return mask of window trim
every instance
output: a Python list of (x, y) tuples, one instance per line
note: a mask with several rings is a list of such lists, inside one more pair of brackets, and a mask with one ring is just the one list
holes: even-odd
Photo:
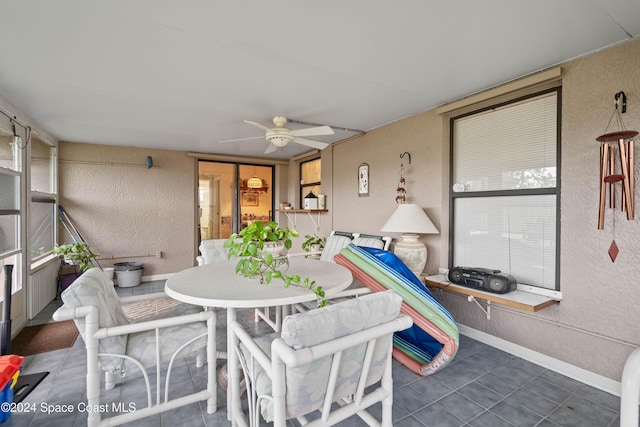
[[(542, 194), (549, 195), (556, 194), (556, 226), (555, 241), (556, 245), (555, 262), (555, 285), (554, 289), (545, 288), (538, 286), (526, 284), (518, 284), (518, 289), (537, 294), (560, 296), (560, 280), (561, 266), (560, 262), (561, 246), (561, 193), (562, 185), (561, 181), (562, 115), (562, 86), (553, 87), (536, 91), (501, 101), (491, 105), (487, 105), (483, 102), (483, 106), (466, 112), (449, 117), (449, 224), (448, 247), (448, 264), (453, 265), (454, 250), (455, 200), (459, 198), (529, 195), (538, 195)], [(557, 100), (556, 111), (557, 115), (556, 126), (556, 187), (528, 189), (463, 192), (458, 193), (453, 191), (454, 173), (454, 124), (456, 120), (513, 104), (547, 94), (556, 91)]]
[(299, 165), (299, 172), (300, 182), (299, 189), (300, 205), (303, 206), (305, 196), (306, 196), (304, 189), (310, 187), (321, 186), (322, 181), (307, 183), (302, 184), (302, 172), (303, 164), (315, 161), (319, 161), (322, 167), (322, 162), (321, 157), (315, 157), (302, 161), (300, 161)]
[[(31, 225), (32, 220), (31, 215), (32, 210), (31, 207), (33, 203), (38, 203), (53, 204), (54, 208), (52, 221), (53, 245), (55, 246), (58, 240), (57, 221), (58, 217), (57, 213), (58, 193), (58, 148), (57, 144), (52, 142), (46, 137), (36, 132), (32, 131), (30, 137), (30, 143), (35, 137), (42, 143), (48, 146), (49, 150), (49, 192), (40, 190), (27, 189), (28, 197), (28, 226), (26, 230), (26, 241), (28, 249), (25, 253), (30, 272), (36, 269), (44, 262), (47, 262), (52, 254), (49, 252), (45, 252), (34, 257), (33, 256)], [(30, 148), (28, 165), (29, 181), (31, 183), (31, 176), (33, 171), (31, 146)]]

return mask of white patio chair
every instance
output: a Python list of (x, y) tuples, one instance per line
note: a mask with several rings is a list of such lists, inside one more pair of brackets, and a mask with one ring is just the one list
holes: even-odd
[[(281, 336), (271, 341), (271, 337), (252, 338), (237, 321), (231, 324), (232, 331), (240, 341), (236, 348), (246, 380), (250, 426), (259, 426), (259, 415), (276, 427), (284, 427), (287, 419), (297, 418), (304, 425), (332, 425), (356, 414), (370, 425), (392, 426), (393, 387), (391, 357), (393, 332), (406, 329), (413, 324), (410, 318), (400, 314), (401, 299), (396, 293), (387, 291), (371, 294), (326, 307), (288, 316), (283, 321)], [(382, 415), (379, 421), (365, 409), (382, 401)], [(244, 416), (237, 401), (233, 406), (233, 418)], [(318, 409), (320, 417), (312, 421), (306, 419), (315, 417)]]
[(212, 239), (208, 240), (202, 240), (198, 248), (200, 253), (196, 258), (197, 264), (199, 266), (228, 260), (227, 251), (223, 246), (226, 240), (227, 239)]
[[(100, 408), (100, 370), (105, 371), (105, 388), (114, 388), (113, 378), (115, 374), (125, 377), (140, 371), (145, 382), (147, 393), (147, 407), (108, 418), (107, 425), (115, 425), (136, 420), (199, 401), (207, 400), (207, 409), (210, 414), (216, 410), (215, 361), (216, 348), (215, 339), (216, 317), (213, 311), (202, 311), (195, 307), (184, 304), (159, 315), (135, 322), (128, 319), (122, 309), (121, 304), (156, 298), (167, 298), (165, 292), (124, 298), (119, 298), (111, 283), (100, 269), (90, 269), (78, 278), (61, 295), (64, 305), (52, 315), (56, 321), (73, 319), (85, 344), (87, 371), (86, 379), (88, 408)], [(207, 389), (172, 400), (168, 400), (172, 366), (179, 353), (192, 352), (197, 353), (197, 365), (202, 365), (206, 349), (207, 375)], [(87, 425), (94, 426), (100, 424), (102, 414), (98, 411), (88, 411)], [(156, 366), (156, 398), (153, 402), (148, 370)], [(164, 387), (164, 399), (161, 399), (162, 384), (161, 365), (167, 365)]]
[[(324, 261), (333, 262), (333, 256), (339, 253), (341, 249), (347, 246), (352, 240), (353, 236), (351, 233), (337, 232), (333, 231), (326, 241), (322, 251), (313, 251), (294, 254), (290, 254), (289, 257), (316, 255), (320, 255), (319, 260)], [(278, 306), (273, 308), (267, 307), (260, 309), (255, 308), (254, 315), (254, 322), (262, 320), (270, 326), (275, 332), (279, 332), (283, 317), (290, 313), (303, 311), (311, 307), (309, 302), (308, 306), (297, 305), (293, 307), (284, 306), (286, 307)], [(272, 310), (274, 314), (273, 318), (271, 315)]]
[[(352, 243), (358, 246), (371, 247), (379, 249), (388, 250), (393, 239), (389, 236), (372, 235), (360, 233), (349, 233), (332, 231), (330, 235), (327, 239), (327, 244), (321, 252), (321, 260), (334, 262), (333, 258), (336, 255), (349, 244)], [(358, 280), (354, 279), (353, 283), (346, 289), (332, 296), (331, 301), (338, 302), (342, 301), (346, 298), (348, 298), (371, 293), (371, 290)], [(311, 303), (301, 303), (289, 308), (292, 313), (305, 311), (314, 308)]]

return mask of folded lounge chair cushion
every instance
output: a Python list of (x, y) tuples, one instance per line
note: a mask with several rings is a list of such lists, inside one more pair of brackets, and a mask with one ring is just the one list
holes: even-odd
[(402, 311), (413, 319), (414, 324), (411, 328), (394, 334), (394, 357), (410, 369), (421, 375), (429, 375), (434, 373), (448, 365), (457, 352), (459, 341), (459, 333), (455, 320), (408, 267), (391, 252), (370, 248), (366, 248), (349, 245), (336, 258), (336, 262), (349, 268), (353, 274), (374, 292), (389, 289), (395, 290), (404, 300)]

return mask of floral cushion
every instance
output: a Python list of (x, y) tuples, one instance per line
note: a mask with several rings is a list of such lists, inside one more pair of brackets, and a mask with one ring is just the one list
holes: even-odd
[[(99, 328), (105, 328), (129, 324), (128, 319), (122, 309), (116, 292), (112, 283), (100, 269), (94, 268), (85, 272), (72, 283), (60, 296), (66, 307), (73, 308), (84, 306), (94, 306), (99, 308)], [(99, 345), (98, 351), (120, 354), (125, 354), (127, 345), (127, 335), (101, 339)], [(101, 358), (101, 365), (103, 369), (114, 371), (121, 371), (123, 362), (121, 358)], [(79, 318), (74, 320), (82, 338), (86, 342), (86, 318)]]
[[(101, 270), (94, 268), (84, 273), (77, 279), (60, 295), (66, 307), (73, 308), (84, 306), (95, 306), (99, 308), (99, 328), (107, 328), (117, 326), (126, 325), (133, 322), (129, 320), (122, 309), (119, 298), (112, 284)], [(122, 335), (100, 339), (98, 349), (99, 353), (111, 353), (131, 356), (139, 360), (145, 368), (154, 366), (156, 361), (155, 336), (155, 330)], [(206, 325), (202, 322), (197, 322), (183, 325), (159, 329), (160, 351), (161, 361), (167, 360), (178, 347), (190, 339), (207, 332)], [(134, 364), (121, 358), (111, 357), (99, 357), (100, 368), (123, 376), (131, 369), (136, 369)], [(156, 315), (151, 319), (147, 318), (143, 320), (153, 320), (189, 314), (201, 311), (201, 307), (185, 304), (179, 304)], [(74, 320), (82, 338), (86, 343), (86, 318), (79, 318)], [(206, 346), (206, 339), (199, 339), (184, 351), (193, 351)]]
[(226, 239), (213, 239), (209, 240), (203, 240), (199, 246), (199, 250), (201, 254), (200, 258), (204, 259), (204, 264), (210, 264), (218, 262), (225, 261), (228, 259), (227, 253), (227, 249), (223, 247)]
[[(396, 293), (387, 291), (363, 296), (337, 304), (286, 317), (283, 321), (281, 336), (285, 343), (295, 349), (319, 345), (392, 320), (398, 317), (402, 300)], [(332, 357), (328, 355), (309, 364), (286, 369), (287, 411), (287, 418), (291, 418), (309, 413), (321, 407), (328, 381)], [(363, 344), (348, 349), (343, 352), (334, 401), (355, 393), (359, 376), (367, 345)], [(366, 383), (370, 385), (380, 380), (391, 343), (392, 335), (379, 340), (374, 350), (373, 361)], [(264, 372), (257, 370), (253, 377), (258, 394), (271, 395), (271, 382)], [(268, 421), (273, 420), (273, 408), (270, 401), (263, 399), (261, 409), (263, 417)]]

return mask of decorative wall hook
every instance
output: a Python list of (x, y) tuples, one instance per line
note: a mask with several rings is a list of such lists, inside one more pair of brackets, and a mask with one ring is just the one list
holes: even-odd
[(618, 105), (621, 97), (621, 103), (620, 112), (622, 113), (626, 113), (626, 109), (627, 99), (625, 93), (622, 91), (619, 92), (614, 95), (615, 103), (617, 109)]
[(411, 156), (409, 152), (405, 152), (400, 154), (401, 162), (401, 166), (399, 171), (398, 184), (395, 201), (399, 204), (404, 204), (406, 201), (406, 192), (405, 188), (406, 181), (404, 176), (404, 172), (405, 168), (403, 163), (403, 159), (406, 154), (409, 160), (409, 164), (411, 164)]

